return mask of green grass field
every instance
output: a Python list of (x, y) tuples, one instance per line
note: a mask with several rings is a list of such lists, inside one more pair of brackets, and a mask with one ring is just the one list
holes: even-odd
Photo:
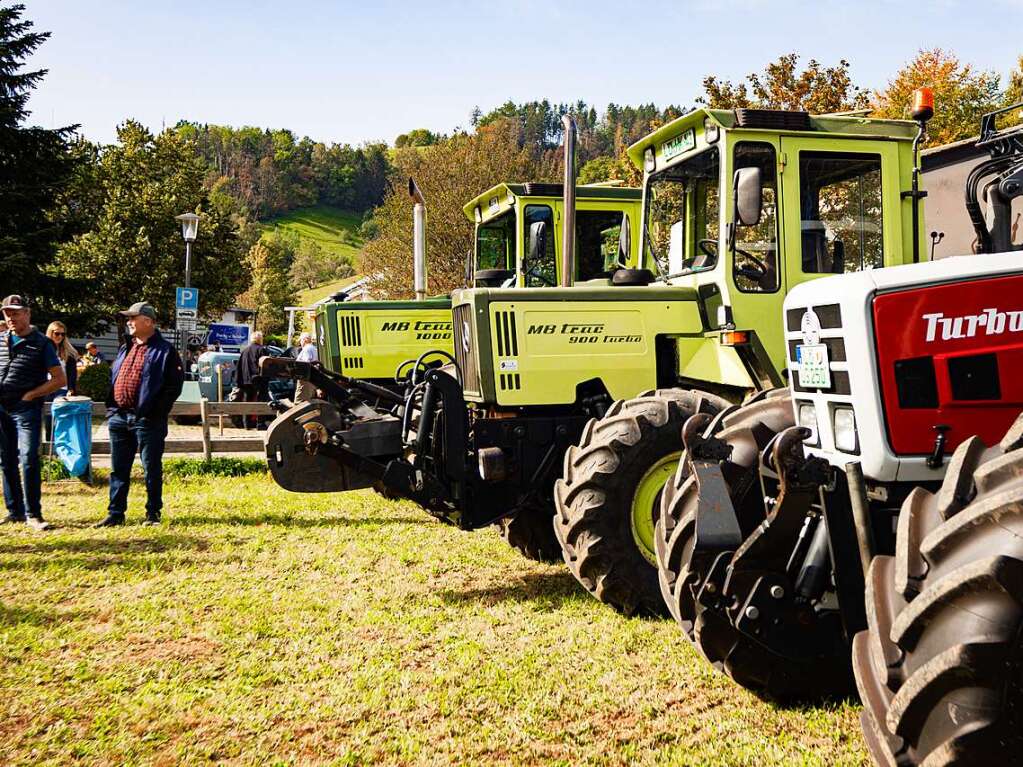
[(857, 726), (858, 705), (849, 702), (785, 710), (760, 701), (705, 665), (670, 621), (623, 618), (590, 598), (562, 567), (535, 564), (518, 556), (491, 530), (467, 533), (441, 525), (411, 505), (386, 501), (369, 492), (316, 496), (285, 493), (263, 474), (219, 479), (174, 477), (166, 485), (166, 524), (156, 529), (140, 527), (142, 498), (135, 487), (127, 527), (97, 531), (88, 526), (104, 514), (105, 489), (72, 484), (47, 484), (43, 507), (59, 529), (45, 533), (0, 527), (0, 752), (4, 765), (237, 764), (859, 765), (867, 763)]
[[(313, 240), (326, 251), (349, 256), (354, 260), (362, 245), (359, 229), (362, 219), (360, 214), (326, 206), (312, 206), (291, 211), (279, 217), (262, 222), (261, 226), (266, 231), (272, 231), (277, 228), (287, 232), (292, 232), (305, 239)], [(342, 232), (348, 232), (348, 242), (342, 240)]]

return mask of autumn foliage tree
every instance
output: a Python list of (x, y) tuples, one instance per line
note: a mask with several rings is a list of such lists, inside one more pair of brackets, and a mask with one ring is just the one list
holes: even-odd
[(367, 244), (362, 254), (361, 271), (370, 278), (371, 293), (382, 298), (410, 298), (413, 293), (413, 262), (412, 204), (407, 191), (407, 178), (412, 176), (424, 195), (428, 212), (427, 235), (427, 253), (431, 294), (445, 293), (464, 284), (466, 252), (472, 249), (474, 228), (461, 209), (466, 202), (497, 183), (533, 180), (557, 181), (557, 167), (542, 169), (530, 147), (521, 147), (518, 140), (519, 128), (514, 120), (503, 119), (481, 126), (474, 134), (458, 134), (431, 147), (396, 150), (393, 160), (396, 170), (391, 188), (373, 217), (379, 234)]
[(1001, 100), (1000, 79), (997, 73), (977, 70), (971, 64), (962, 62), (953, 53), (936, 48), (922, 51), (897, 73), (884, 89), (875, 93), (873, 101), (874, 116), (909, 119), (913, 90), (925, 86), (933, 89), (935, 98), (935, 114), (928, 126), (929, 144), (939, 145), (977, 135), (981, 116), (999, 105)]
[(864, 108), (869, 100), (867, 92), (855, 85), (851, 78), (849, 62), (843, 59), (835, 66), (828, 67), (811, 58), (804, 70), (799, 68), (799, 54), (790, 53), (767, 65), (762, 72), (748, 74), (744, 82), (733, 83), (710, 75), (703, 79), (704, 94), (699, 100), (708, 107), (725, 109), (750, 108), (801, 110), (816, 114), (823, 114)]

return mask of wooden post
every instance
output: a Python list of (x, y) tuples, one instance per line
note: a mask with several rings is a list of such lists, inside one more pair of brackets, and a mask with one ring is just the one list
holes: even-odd
[(200, 401), (200, 412), (202, 428), (202, 435), (203, 455), (204, 461), (210, 461), (212, 456), (212, 448), (210, 434), (210, 428), (209, 419), (207, 411), (207, 398), (201, 396)]
[[(223, 401), (222, 371), (223, 372), (222, 364), (218, 363), (215, 367), (217, 383), (217, 401), (222, 403)], [(219, 436), (224, 436), (224, 418), (223, 414), (218, 415), (219, 421)]]

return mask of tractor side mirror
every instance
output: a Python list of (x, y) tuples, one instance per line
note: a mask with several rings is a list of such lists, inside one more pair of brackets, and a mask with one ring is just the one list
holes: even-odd
[(621, 223), (617, 257), (618, 265), (625, 267), (628, 263), (631, 252), (631, 226), (629, 217), (627, 213), (623, 213)]
[(547, 232), (547, 224), (543, 221), (539, 221), (531, 224), (529, 234), (527, 259), (530, 264), (536, 264), (542, 261), (546, 252)]
[(763, 193), (760, 167), (744, 167), (736, 170), (733, 183), (734, 195), (735, 222), (737, 226), (754, 226), (760, 223), (763, 200)]

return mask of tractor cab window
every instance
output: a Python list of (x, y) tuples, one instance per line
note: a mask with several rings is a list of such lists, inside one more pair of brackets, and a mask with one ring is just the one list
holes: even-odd
[(606, 277), (618, 267), (618, 252), (623, 213), (619, 211), (596, 211), (576, 210), (576, 279), (580, 281)]
[[(555, 245), (556, 237), (552, 208), (546, 205), (526, 205), (524, 211), (523, 232), (524, 230), (523, 269), (526, 287), (533, 287), (552, 286), (557, 285)], [(541, 258), (531, 261), (529, 257), (529, 234), (531, 226), (538, 222), (544, 222), (546, 226), (546, 241), (544, 251)]]
[(774, 292), (779, 288), (777, 234), (777, 202), (776, 154), (774, 147), (767, 143), (743, 141), (736, 144), (734, 151), (734, 169), (749, 168), (760, 168), (762, 199), (759, 223), (749, 226), (736, 226), (732, 240), (733, 264), (733, 273), (736, 286), (744, 292)]
[(821, 152), (801, 152), (799, 156), (802, 266), (805, 273), (836, 273), (853, 272), (883, 265), (881, 161), (879, 155)]
[(646, 258), (655, 261), (661, 274), (671, 277), (713, 268), (717, 260), (719, 239), (719, 154), (716, 146), (649, 177), (645, 197), (645, 226), (644, 245)]
[(491, 269), (514, 270), (515, 266), (516, 240), (515, 211), (510, 210), (505, 213), (477, 227), (476, 253), (477, 257), (477, 269), (482, 270)]

